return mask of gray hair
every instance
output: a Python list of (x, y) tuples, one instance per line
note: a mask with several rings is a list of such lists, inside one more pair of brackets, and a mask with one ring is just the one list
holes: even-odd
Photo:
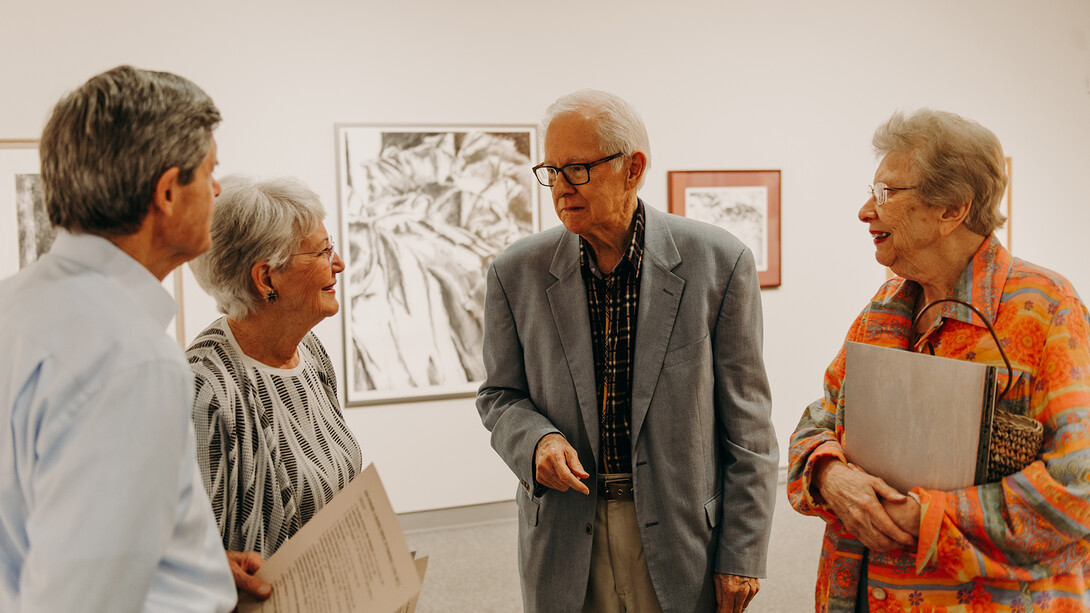
[(190, 262), (194, 275), (201, 287), (215, 299), (218, 309), (233, 320), (242, 320), (257, 310), (264, 301), (255, 288), (251, 272), (256, 262), (267, 261), (271, 269), (281, 269), (306, 238), (316, 230), (325, 216), (325, 210), (318, 196), (299, 180), (290, 178), (258, 180), (240, 175), (230, 175), (220, 180), (221, 192), (215, 203), (211, 231), (211, 249)]
[(52, 224), (72, 232), (111, 236), (133, 235), (143, 222), (162, 173), (175, 166), (180, 169), (179, 182), (189, 184), (210, 150), (212, 133), (222, 117), (210, 97), (192, 82), (173, 74), (120, 66), (92, 78), (59, 101), (45, 127), (40, 141), (41, 175), (44, 202)]
[(877, 154), (883, 156), (892, 152), (913, 154), (921, 176), (919, 189), (924, 201), (931, 205), (953, 210), (968, 200), (972, 202), (964, 224), (975, 233), (988, 236), (1005, 222), (1006, 218), (998, 208), (1007, 184), (1006, 165), (1002, 146), (994, 133), (976, 122), (952, 113), (922, 108), (908, 116), (896, 111), (890, 119), (876, 130), (872, 142)]
[[(633, 106), (614, 94), (594, 89), (582, 89), (560, 97), (547, 108), (540, 124), (539, 133), (543, 143), (549, 126), (556, 117), (571, 113), (582, 113), (596, 120), (598, 142), (602, 150), (610, 154), (620, 152), (627, 156), (637, 151), (643, 152), (647, 158), (645, 170), (637, 189), (641, 187), (647, 176), (646, 167), (650, 166), (650, 146), (646, 128), (640, 115)], [(615, 172), (623, 166), (623, 159), (619, 158), (609, 162)]]

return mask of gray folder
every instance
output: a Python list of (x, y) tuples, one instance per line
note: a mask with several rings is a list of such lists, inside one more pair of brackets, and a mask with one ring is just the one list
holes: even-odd
[(847, 342), (846, 353), (844, 428), (845, 432), (844, 449), (849, 460), (904, 493), (914, 487), (946, 491), (964, 488), (985, 481), (996, 392), (996, 368), (987, 365), (852, 342)]

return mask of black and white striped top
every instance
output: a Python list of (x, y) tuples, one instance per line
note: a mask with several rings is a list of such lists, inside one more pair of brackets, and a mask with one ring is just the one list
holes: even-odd
[(337, 398), (335, 370), (322, 344), (311, 331), (298, 346), (300, 365), (287, 370), (264, 365), (243, 354), (223, 317), (205, 329), (187, 349), (187, 358), (196, 378), (196, 393), (193, 411), (197, 460), (226, 550), (257, 551), (267, 559), (361, 470), (363, 454), (345, 422)]

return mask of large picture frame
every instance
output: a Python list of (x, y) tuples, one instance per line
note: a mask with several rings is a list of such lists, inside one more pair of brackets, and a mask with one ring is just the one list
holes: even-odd
[(777, 287), (781, 284), (780, 197), (781, 175), (779, 170), (698, 170), (694, 171), (668, 171), (669, 212), (703, 221), (726, 229), (745, 243), (754, 254), (761, 288)]
[[(40, 176), (40, 162), (37, 139), (0, 139), (0, 279), (16, 274), (22, 268), (32, 263), (49, 250), (55, 237), (56, 233), (49, 220), (42, 195)], [(185, 331), (184, 327), (182, 273), (178, 270), (167, 275), (161, 284), (176, 300), (178, 308), (173, 327), (166, 330), (185, 350)]]
[(414, 401), (472, 395), (484, 377), (482, 350), (484, 298), (487, 270), (493, 259), (515, 240), (539, 229), (539, 190), (530, 169), (536, 161), (536, 129), (529, 125), (477, 125), (471, 126), (342, 124), (335, 125), (338, 166), (338, 193), (342, 245), (339, 251), (347, 266), (341, 277), (345, 367), (346, 406)]
[(40, 192), (38, 141), (33, 139), (0, 139), (0, 279), (16, 273), (24, 266), (36, 260), (38, 254), (47, 251), (52, 242), (53, 233), (46, 214)]

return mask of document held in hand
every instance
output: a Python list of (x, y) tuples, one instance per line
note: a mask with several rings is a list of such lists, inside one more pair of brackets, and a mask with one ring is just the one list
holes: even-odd
[(421, 588), (421, 575), (414, 563), (400, 526), (373, 463), (355, 478), (263, 564), (257, 575), (273, 585), (272, 596), (263, 602), (240, 594), (239, 613), (299, 613), (321, 611), (325, 613), (390, 613), (407, 610), (406, 605), (418, 595)]
[(915, 487), (946, 491), (965, 488), (986, 480), (992, 422), (996, 395), (996, 368), (977, 363), (852, 342), (848, 342), (846, 349), (844, 428), (844, 448), (848, 459), (903, 493)]

